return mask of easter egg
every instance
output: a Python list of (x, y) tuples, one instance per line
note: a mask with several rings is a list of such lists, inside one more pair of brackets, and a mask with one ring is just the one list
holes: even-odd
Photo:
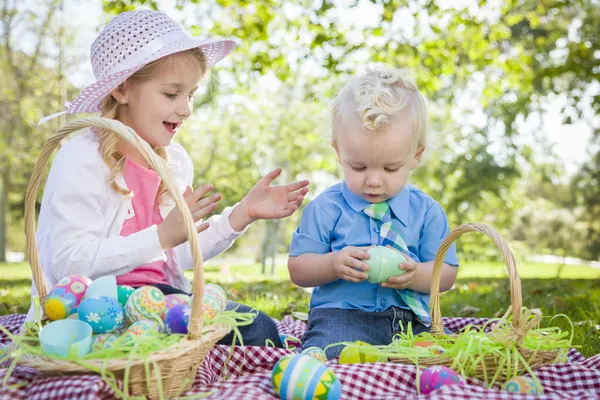
[(131, 295), (135, 290), (134, 288), (126, 285), (119, 285), (121, 286), (117, 286), (117, 295), (119, 303), (125, 308), (128, 300)]
[(323, 363), (309, 356), (301, 354), (284, 356), (276, 363), (272, 373), (272, 379), (273, 389), (282, 400), (298, 400), (321, 399), (335, 400), (340, 398), (342, 389), (342, 385), (338, 379), (328, 367)]
[(310, 356), (311, 357), (319, 361), (326, 363), (328, 360), (325, 353), (321, 348), (314, 346), (307, 348), (303, 350), (301, 354)]
[(92, 351), (96, 351), (105, 349), (109, 349), (112, 345), (119, 337), (119, 336), (113, 333), (100, 333), (102, 334), (97, 334), (93, 336), (91, 346)]
[(205, 295), (209, 295), (217, 299), (219, 303), (220, 304), (225, 305), (227, 300), (226, 291), (218, 285), (209, 283), (204, 285), (204, 293)]
[(444, 386), (451, 385), (456, 385), (461, 386), (465, 384), (464, 379), (450, 368), (443, 366), (433, 366), (426, 369), (421, 373), (420, 380), (420, 390), (422, 394), (428, 394)]
[(535, 395), (538, 394), (537, 386), (532, 378), (524, 376), (518, 376), (512, 378), (505, 384), (503, 389), (508, 392), (517, 393), (531, 394)]
[(425, 348), (432, 347), (434, 347), (431, 349), (434, 354), (439, 355), (444, 354), (444, 350), (438, 345), (434, 344), (433, 342), (427, 341), (422, 341), (420, 342), (415, 342), (413, 346)]
[(47, 296), (44, 306), (46, 313), (50, 319), (55, 320), (64, 319), (76, 312), (79, 305), (83, 298), (88, 287), (92, 281), (84, 276), (73, 275), (64, 278), (57, 283), (51, 292)]
[(87, 298), (82, 301), (78, 309), (78, 314), (80, 320), (88, 323), (92, 328), (93, 332), (98, 333), (103, 333), (110, 332), (121, 326), (124, 320), (122, 306), (114, 299), (107, 297), (93, 297), (91, 298)]
[(113, 275), (107, 275), (98, 278), (93, 281), (88, 287), (86, 292), (85, 297), (108, 297), (118, 302), (118, 294), (116, 277)]
[[(204, 319), (211, 319), (225, 311), (227, 303), (226, 297), (224, 295), (224, 291), (220, 287), (216, 285), (211, 285), (219, 289), (211, 289), (209, 286), (209, 291), (205, 291), (203, 298)], [(188, 303), (191, 307), (193, 300), (193, 296), (189, 299)]]
[(131, 324), (137, 321), (144, 320), (154, 320), (159, 319), (162, 311), (165, 305), (165, 299), (163, 293), (158, 288), (151, 286), (142, 286), (134, 291), (130, 296), (126, 304), (125, 311), (127, 322)]
[(190, 298), (191, 297), (184, 294), (171, 294), (165, 296), (165, 305), (161, 313), (161, 319), (165, 319), (168, 312), (170, 310), (177, 305), (187, 305)]
[(340, 354), (339, 359), (339, 364), (369, 363), (370, 362), (387, 361), (387, 358), (382, 356), (381, 357), (376, 354), (377, 351), (378, 350), (371, 345), (365, 342), (360, 341), (356, 341), (350, 345), (349, 345), (344, 348)]
[(157, 321), (145, 320), (141, 320), (134, 323), (130, 326), (127, 329), (123, 334), (124, 338), (124, 344), (126, 345), (131, 344), (132, 340), (136, 337), (155, 335), (162, 332), (163, 328), (161, 324)]
[(188, 326), (189, 318), (191, 311), (191, 306), (186, 304), (182, 305), (177, 305), (170, 309), (167, 314), (165, 318), (165, 328), (168, 333), (175, 333), (184, 334), (188, 333)]

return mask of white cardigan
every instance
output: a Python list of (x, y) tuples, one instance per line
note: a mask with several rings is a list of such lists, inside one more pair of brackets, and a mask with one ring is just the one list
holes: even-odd
[[(116, 193), (108, 184), (110, 170), (103, 160), (98, 148), (97, 136), (90, 129), (68, 141), (57, 153), (50, 171), (43, 195), (37, 233), (38, 246), (43, 273), (49, 290), (62, 278), (71, 275), (82, 275), (93, 279), (109, 274), (117, 276), (127, 273), (142, 265), (158, 260), (168, 260), (160, 244), (156, 225), (125, 237), (120, 235), (124, 221), (134, 216), (134, 211), (129, 197)], [(233, 208), (228, 206), (221, 215), (213, 216), (207, 220), (210, 224), (208, 229), (198, 234), (199, 243), (205, 260), (224, 252), (242, 232), (235, 232), (229, 222), (229, 216)], [(176, 142), (166, 147), (173, 180), (181, 194), (193, 180), (193, 165), (187, 152)], [(173, 261), (167, 263), (167, 279), (171, 285), (186, 291), (191, 291), (191, 284), (183, 274), (183, 270), (192, 268), (192, 257), (188, 241), (174, 248)], [(171, 200), (160, 205), (160, 213), (164, 220), (175, 204)], [(26, 321), (35, 319), (35, 310), (31, 306)], [(122, 176), (117, 182), (120, 187), (127, 188)], [(32, 296), (38, 292), (32, 284)]]

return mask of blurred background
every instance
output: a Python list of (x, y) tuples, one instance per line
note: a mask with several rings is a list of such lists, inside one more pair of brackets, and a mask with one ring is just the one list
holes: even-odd
[[(195, 35), (238, 37), (240, 48), (207, 76), (193, 116), (178, 139), (192, 155), (196, 170), (196, 186), (209, 181), (224, 195), (221, 207), (237, 203), (264, 172), (278, 165), (285, 169), (281, 182), (307, 178), (312, 181), (310, 198), (341, 177), (331, 146), (328, 109), (330, 98), (349, 76), (377, 63), (412, 68), (427, 99), (434, 136), (428, 159), (412, 181), (442, 203), (453, 226), (470, 221), (490, 223), (515, 244), (520, 256), (534, 257), (542, 255), (597, 260), (600, 254), (600, 158), (598, 142), (600, 123), (600, 50), (599, 45), (600, 9), (598, 1), (394, 1), (266, 0), (148, 1), (2, 0), (0, 34), (0, 133), (0, 261), (24, 253), (23, 202), (29, 175), (46, 138), (65, 121), (61, 117), (37, 128), (38, 118), (57, 112), (93, 79), (88, 49), (101, 28), (118, 12), (138, 8), (156, 8), (166, 12)], [(282, 222), (257, 223), (236, 246), (237, 253), (258, 260), (286, 251), (300, 212)], [(461, 240), (461, 259), (489, 257), (495, 254), (477, 238)]]
[[(59, 117), (37, 128), (38, 118), (57, 112), (93, 79), (88, 49), (101, 28), (118, 12), (140, 8), (154, 8), (165, 12), (195, 35), (237, 37), (241, 46), (206, 77), (192, 117), (177, 139), (190, 152), (196, 167), (195, 185), (210, 182), (223, 194), (222, 207), (236, 203), (266, 171), (279, 165), (284, 170), (281, 182), (307, 178), (311, 180), (310, 199), (341, 177), (330, 141), (329, 99), (352, 75), (378, 63), (411, 68), (428, 102), (434, 136), (427, 161), (411, 180), (443, 205), (453, 227), (465, 222), (483, 222), (494, 226), (510, 243), (516, 257), (524, 263), (522, 276), (584, 278), (597, 290), (600, 271), (600, 169), (600, 3), (596, 0), (427, 1), (423, 0), (208, 0), (200, 1), (0, 0), (0, 261), (17, 264), (0, 264), (3, 277), (22, 277), (25, 292), (29, 286), (23, 225), (23, 203), (28, 178), (46, 138), (66, 121)], [(273, 275), (286, 280), (286, 251), (300, 216), (300, 211), (284, 221), (257, 222), (223, 257), (212, 261), (215, 280), (227, 276), (235, 285), (237, 266), (249, 265), (258, 276)], [(499, 253), (488, 239), (469, 234), (459, 241), (459, 257), (473, 277), (503, 276)], [(592, 300), (594, 317), (582, 315), (582, 321), (592, 321), (592, 332), (600, 332), (598, 302)], [(274, 314), (308, 306), (296, 296), (299, 306), (278, 308)], [(22, 305), (5, 307), (1, 311), (22, 311)], [(571, 292), (574, 287), (561, 287), (560, 292)], [(556, 302), (546, 305), (556, 311)]]

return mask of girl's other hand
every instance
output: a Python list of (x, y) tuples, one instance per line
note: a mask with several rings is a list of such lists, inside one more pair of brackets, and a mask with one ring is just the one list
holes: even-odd
[[(217, 193), (207, 197), (205, 197), (212, 189), (212, 184), (206, 184), (199, 188), (193, 191), (191, 186), (188, 186), (183, 194), (185, 200), (192, 214), (193, 219), (195, 223), (202, 219), (212, 212), (216, 209), (216, 203), (221, 199), (221, 195)], [(187, 238), (183, 221), (177, 208), (175, 207), (158, 227), (158, 234), (161, 245), (164, 250), (175, 247), (187, 240)], [(197, 226), (197, 232), (201, 232), (207, 229), (209, 224), (206, 222)]]

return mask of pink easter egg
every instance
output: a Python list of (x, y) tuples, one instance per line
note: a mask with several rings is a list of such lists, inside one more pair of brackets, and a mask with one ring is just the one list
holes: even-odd
[(161, 317), (164, 321), (167, 314), (171, 309), (178, 305), (185, 305), (189, 302), (190, 296), (183, 294), (170, 294), (165, 296), (165, 305), (161, 313)]
[(63, 289), (58, 291), (63, 297), (65, 293), (66, 294), (72, 294), (75, 298), (75, 303), (74, 308), (77, 308), (83, 298), (85, 294), (87, 289), (92, 282), (92, 280), (86, 277), (77, 275), (72, 275), (64, 278), (58, 282), (55, 286), (53, 290), (54, 294), (58, 294), (56, 289), (61, 288)]
[(443, 366), (433, 366), (426, 369), (421, 373), (420, 380), (420, 390), (422, 394), (428, 394), (444, 386), (451, 385), (456, 385), (461, 386), (465, 384), (465, 382), (463, 378), (450, 368)]

